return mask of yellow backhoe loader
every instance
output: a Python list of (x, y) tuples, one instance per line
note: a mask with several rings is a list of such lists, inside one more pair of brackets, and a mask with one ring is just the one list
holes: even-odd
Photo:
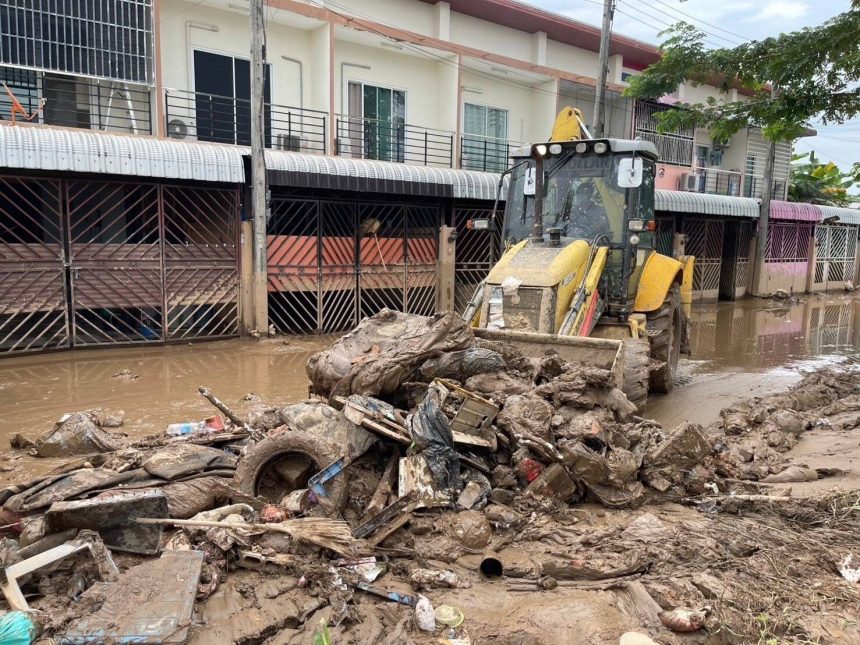
[(509, 341), (529, 355), (541, 356), (549, 349), (557, 351), (564, 359), (613, 370), (617, 384), (637, 406), (644, 406), (648, 392), (669, 392), (674, 385), (679, 356), (686, 345), (687, 321), (683, 302), (689, 303), (693, 257), (674, 258), (655, 252), (654, 184), (657, 149), (647, 140), (591, 139), (578, 109), (567, 107), (557, 117), (550, 140), (512, 151), (513, 166), (499, 180), (500, 193), (506, 175), (510, 175), (503, 218), (473, 221), (474, 228), (501, 228), (504, 252), (476, 292), (462, 316), (471, 321), (479, 338)]

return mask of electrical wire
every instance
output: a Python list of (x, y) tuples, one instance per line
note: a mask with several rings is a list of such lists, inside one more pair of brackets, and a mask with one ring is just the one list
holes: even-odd
[[(735, 44), (741, 44), (754, 40), (746, 36), (741, 35), (699, 18), (678, 8), (674, 7), (663, 0), (653, 0), (653, 1), (668, 8), (684, 17), (689, 18), (699, 23), (720, 31), (740, 39), (740, 41), (735, 41)], [(661, 10), (657, 10), (667, 15), (672, 16), (668, 12)], [(722, 37), (712, 33), (713, 36)], [(731, 42), (729, 39), (723, 38), (723, 39)]]
[(159, 25), (182, 14), (203, 4), (207, 0), (196, 0), (192, 5), (185, 8), (169, 16), (163, 18), (159, 21)]

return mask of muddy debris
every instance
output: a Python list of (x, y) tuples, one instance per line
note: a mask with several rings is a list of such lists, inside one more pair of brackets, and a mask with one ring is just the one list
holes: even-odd
[(807, 376), (789, 391), (733, 404), (708, 428), (686, 423), (670, 429), (640, 417), (607, 371), (566, 362), (554, 354), (529, 358), (512, 346), (478, 340), (456, 315), (421, 317), (383, 311), (308, 360), (312, 398), (289, 406), (273, 406), (249, 393), (250, 414), (240, 417), (204, 386), (199, 391), (223, 416), (223, 426), (172, 436), (164, 432), (133, 442), (106, 430), (107, 416), (77, 412), (37, 441), (15, 440), (18, 451), (80, 444), (79, 456), (49, 475), (0, 490), (7, 529), (0, 545), (2, 564), (7, 567), (90, 535), (116, 558), (120, 576), (108, 580), (71, 561), (49, 572), (19, 578), (33, 608), (49, 615), (44, 636), (66, 642), (90, 642), (99, 634), (120, 641), (134, 634), (163, 642), (306, 643), (327, 633), (332, 642), (377, 643), (417, 642), (610, 643), (860, 642), (860, 592), (855, 579), (860, 552), (858, 492), (832, 492), (820, 498), (795, 499), (784, 484), (816, 481), (835, 471), (788, 462), (786, 452), (818, 427), (849, 433), (860, 426), (860, 373), (829, 368)]

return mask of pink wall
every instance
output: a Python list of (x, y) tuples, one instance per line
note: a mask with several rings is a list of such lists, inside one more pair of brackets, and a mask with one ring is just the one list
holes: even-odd
[(693, 172), (690, 167), (661, 164), (658, 163), (655, 184), (656, 189), (678, 191), (681, 175)]

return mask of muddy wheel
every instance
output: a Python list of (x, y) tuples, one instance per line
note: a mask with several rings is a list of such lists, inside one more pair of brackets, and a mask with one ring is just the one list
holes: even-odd
[(681, 303), (679, 286), (675, 283), (670, 290), (665, 302), (659, 310), (647, 315), (647, 328), (649, 339), (652, 359), (657, 367), (650, 372), (649, 383), (649, 391), (659, 393), (668, 393), (674, 386), (682, 343), (684, 331), (684, 315)]
[[(241, 492), (261, 498), (271, 503), (280, 503), (284, 496), (295, 490), (307, 488), (309, 478), (339, 458), (332, 447), (328, 446), (316, 436), (297, 430), (286, 430), (270, 436), (254, 446), (240, 461), (234, 475), (233, 484)], [(343, 471), (325, 484), (326, 491), (334, 506), (339, 510), (343, 509), (347, 500), (347, 473)]]
[(647, 340), (629, 338), (623, 341), (623, 358), (624, 362), (622, 390), (629, 400), (637, 406), (637, 411), (642, 412), (647, 402), (649, 383), (649, 376), (650, 348)]

